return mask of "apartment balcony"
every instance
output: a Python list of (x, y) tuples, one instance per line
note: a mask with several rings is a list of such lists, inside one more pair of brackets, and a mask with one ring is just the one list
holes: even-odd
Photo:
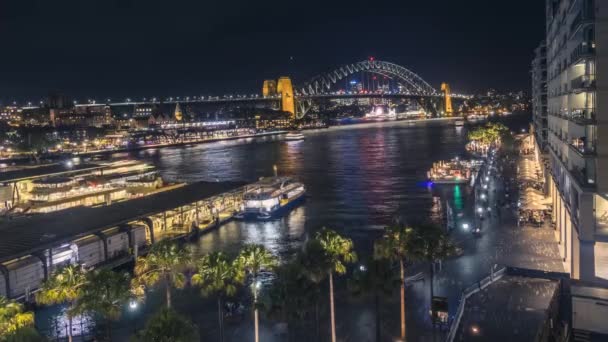
[(593, 23), (595, 15), (594, 16), (593, 6), (589, 5), (585, 5), (581, 10), (576, 16), (571, 25), (570, 28), (571, 35), (575, 34), (579, 30), (581, 26)]
[(594, 73), (589, 75), (582, 75), (572, 80), (571, 83), (570, 87), (574, 92), (579, 93), (585, 91), (595, 90), (596, 81)]
[(589, 125), (594, 125), (596, 122), (596, 116), (594, 108), (576, 108), (567, 113), (562, 116), (574, 123), (584, 126)]
[(596, 144), (594, 141), (590, 142), (586, 142), (584, 137), (580, 138), (576, 138), (571, 140), (568, 144), (571, 148), (581, 156), (584, 157), (591, 156), (595, 156), (596, 152)]
[(593, 42), (587, 41), (580, 44), (572, 51), (570, 60), (573, 65), (579, 62), (584, 59), (590, 58), (595, 56), (595, 43)]
[(595, 176), (585, 168), (581, 168), (576, 166), (574, 166), (568, 170), (572, 177), (579, 185), (583, 190), (587, 190), (592, 189), (595, 185)]

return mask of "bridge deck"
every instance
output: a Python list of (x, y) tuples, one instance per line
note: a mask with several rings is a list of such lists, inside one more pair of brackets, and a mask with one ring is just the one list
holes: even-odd
[(9, 220), (0, 223), (0, 262), (6, 261), (47, 249), (72, 240), (138, 219), (156, 214), (196, 202), (234, 190), (245, 185), (245, 182), (199, 182), (156, 194), (111, 205), (97, 208), (82, 207), (55, 212), (47, 214)]

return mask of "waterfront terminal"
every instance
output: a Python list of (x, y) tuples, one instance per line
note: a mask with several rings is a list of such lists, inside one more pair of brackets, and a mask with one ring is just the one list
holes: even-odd
[(79, 207), (43, 214), (5, 220), (0, 226), (0, 296), (29, 300), (32, 294), (54, 270), (66, 264), (79, 263), (88, 268), (103, 266), (113, 267), (130, 261), (139, 254), (144, 253), (153, 244), (161, 240), (181, 238), (211, 229), (230, 219), (241, 205), (245, 182), (200, 182), (181, 186), (147, 196), (99, 207)]

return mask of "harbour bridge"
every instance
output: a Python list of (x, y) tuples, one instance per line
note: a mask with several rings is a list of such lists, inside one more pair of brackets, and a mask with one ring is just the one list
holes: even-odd
[[(370, 59), (340, 66), (328, 72), (315, 76), (306, 83), (294, 85), (289, 77), (280, 77), (276, 80), (264, 80), (261, 94), (246, 95), (200, 96), (168, 98), (161, 101), (155, 98), (133, 101), (129, 99), (123, 102), (118, 102), (101, 104), (93, 101), (79, 106), (109, 105), (113, 106), (180, 103), (184, 104), (197, 103), (229, 104), (234, 103), (252, 103), (274, 105), (284, 111), (289, 112), (294, 119), (300, 119), (307, 115), (316, 101), (324, 100), (368, 98), (397, 99), (409, 99), (415, 101), (428, 112), (437, 115), (440, 111), (447, 115), (452, 115), (452, 98), (459, 98), (463, 96), (451, 94), (449, 84), (443, 83), (439, 91), (414, 72), (396, 63)], [(365, 86), (365, 79), (354, 83), (352, 77), (363, 74), (371, 76)], [(351, 85), (358, 85), (357, 89), (347, 89), (349, 84), (348, 79)], [(347, 81), (346, 87), (340, 88), (343, 81)]]

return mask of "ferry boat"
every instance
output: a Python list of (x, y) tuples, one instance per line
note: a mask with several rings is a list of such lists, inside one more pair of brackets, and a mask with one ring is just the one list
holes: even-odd
[(243, 198), (243, 203), (241, 207), (241, 211), (236, 214), (234, 218), (241, 219), (249, 219), (266, 220), (277, 217), (294, 206), (303, 199), (306, 191), (303, 183), (297, 181), (290, 177), (271, 177), (261, 179), (260, 181), (246, 188)]
[(473, 114), (467, 116), (467, 121), (469, 121), (471, 123), (478, 123), (483, 122), (486, 120), (486, 116), (485, 116), (481, 114)]
[(304, 140), (305, 138), (303, 134), (299, 131), (291, 131), (285, 135), (285, 140), (291, 141), (295, 141)]
[(397, 115), (394, 108), (389, 108), (386, 106), (377, 106), (370, 112), (365, 114), (365, 119), (369, 121), (392, 121), (397, 119)]
[(428, 179), (434, 183), (441, 184), (464, 184), (469, 182), (475, 175), (481, 166), (481, 162), (473, 160), (471, 161), (465, 161), (455, 158), (449, 161), (442, 161), (434, 163), (430, 171), (427, 172)]
[(457, 127), (460, 127), (465, 125), (465, 123), (464, 119), (460, 118), (459, 118), (454, 121), (454, 125)]

